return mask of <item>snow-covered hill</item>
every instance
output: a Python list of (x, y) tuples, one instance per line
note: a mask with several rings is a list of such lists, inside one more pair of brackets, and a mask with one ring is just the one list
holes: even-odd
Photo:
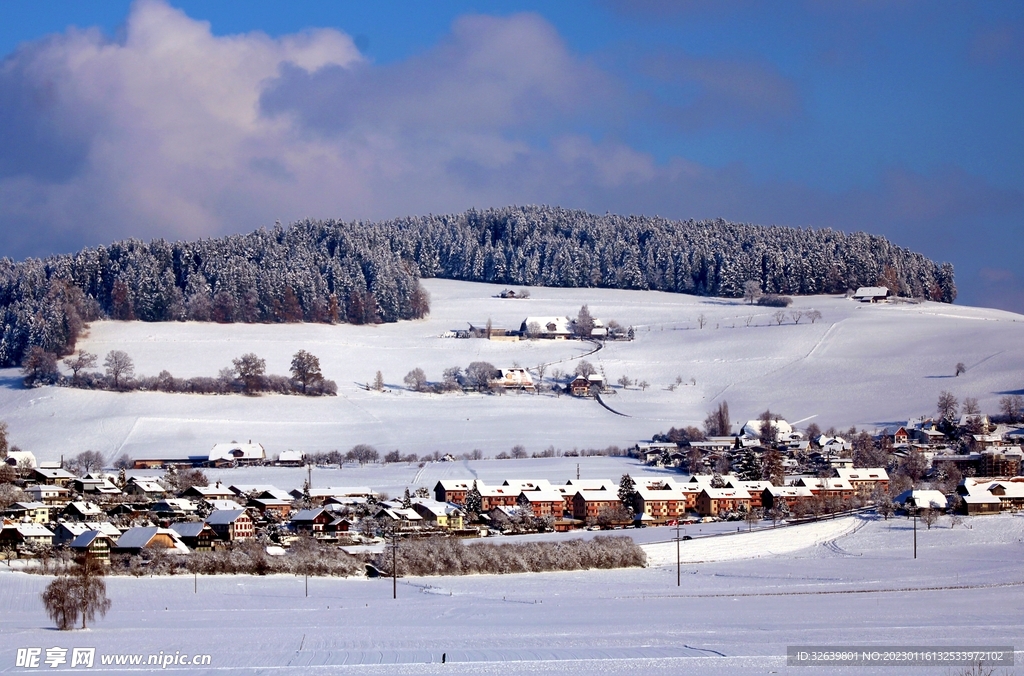
[[(791, 310), (819, 310), (823, 318), (795, 324), (789, 312), (780, 326), (773, 317), (774, 309), (747, 305), (741, 301), (622, 290), (531, 288), (531, 299), (495, 299), (501, 286), (426, 279), (433, 311), (427, 320), (372, 326), (95, 322), (79, 346), (102, 356), (114, 348), (129, 352), (140, 374), (154, 375), (166, 369), (176, 376), (215, 375), (239, 355), (252, 351), (267, 359), (268, 372), (286, 374), (293, 353), (302, 348), (320, 356), (325, 376), (338, 382), (337, 398), (209, 396), (153, 393), (114, 394), (51, 387), (23, 389), (16, 369), (0, 371), (0, 418), (9, 422), (12, 442), (46, 460), (87, 450), (165, 458), (208, 450), (216, 442), (251, 439), (263, 443), (271, 455), (282, 450), (346, 450), (358, 442), (413, 453), (480, 450), (490, 456), (522, 443), (531, 453), (551, 446), (562, 449), (631, 445), (671, 426), (698, 424), (716, 402), (727, 400), (735, 422), (750, 419), (768, 407), (792, 421), (871, 428), (933, 411), (940, 390), (978, 398), (984, 410), (995, 411), (1000, 393), (1024, 389), (1024, 317), (1001, 311), (933, 303), (866, 305), (835, 297), (797, 297)], [(446, 330), (484, 324), (490, 318), (495, 327), (517, 328), (526, 316), (574, 315), (586, 303), (595, 317), (635, 327), (635, 341), (612, 343), (588, 358), (614, 383), (622, 375), (652, 384), (647, 390), (618, 388), (604, 399), (623, 416), (611, 413), (594, 401), (544, 395), (417, 394), (406, 390), (401, 381), (409, 369), (422, 368), (430, 380), (440, 380), (443, 368), (483, 360), (500, 366), (548, 364), (548, 378), (556, 368), (569, 373), (591, 345), (574, 341), (504, 342), (440, 337)], [(362, 388), (380, 369), (389, 388), (381, 394)], [(952, 377), (958, 361), (968, 366), (965, 375)]]

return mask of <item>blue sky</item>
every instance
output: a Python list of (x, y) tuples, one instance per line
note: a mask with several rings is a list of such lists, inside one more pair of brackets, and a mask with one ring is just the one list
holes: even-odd
[(0, 192), (0, 254), (16, 258), (68, 251), (125, 237), (178, 239), (243, 231), (300, 218), (380, 218), (527, 203), (549, 203), (593, 210), (869, 231), (956, 266), (961, 302), (1024, 310), (1024, 3), (879, 1), (762, 3), (741, 1), (351, 3), (217, 2), (6, 2), (0, 34)]

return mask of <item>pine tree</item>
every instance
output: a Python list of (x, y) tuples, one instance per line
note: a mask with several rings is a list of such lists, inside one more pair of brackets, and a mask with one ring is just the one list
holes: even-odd
[(632, 514), (637, 495), (635, 483), (628, 473), (621, 476), (618, 491), (618, 496), (622, 506)]
[(465, 506), (467, 513), (477, 515), (481, 514), (482, 508), (482, 496), (478, 489), (476, 480), (474, 480), (472, 487), (466, 494), (465, 499)]

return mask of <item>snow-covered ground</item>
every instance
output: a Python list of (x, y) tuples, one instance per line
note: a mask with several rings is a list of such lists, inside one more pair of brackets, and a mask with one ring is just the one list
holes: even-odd
[[(1002, 311), (932, 303), (867, 305), (836, 297), (797, 297), (792, 309), (821, 311), (821, 320), (775, 325), (773, 309), (746, 305), (742, 301), (622, 290), (531, 288), (531, 299), (494, 299), (501, 286), (426, 279), (433, 310), (427, 320), (375, 326), (327, 325), (226, 325), (185, 323), (95, 322), (80, 346), (101, 356), (113, 349), (125, 350), (135, 361), (137, 373), (154, 375), (165, 369), (177, 376), (214, 375), (242, 353), (255, 352), (267, 360), (268, 372), (286, 374), (293, 353), (303, 348), (319, 356), (326, 376), (338, 382), (338, 398), (207, 396), (152, 393), (117, 394), (56, 388), (22, 389), (17, 369), (0, 371), (0, 417), (10, 424), (12, 441), (47, 461), (88, 449), (145, 457), (203, 453), (219, 441), (261, 441), (271, 455), (289, 448), (306, 451), (346, 450), (357, 443), (417, 453), (482, 450), (489, 457), (522, 443), (531, 453), (552, 446), (561, 449), (631, 445), (673, 425), (698, 424), (717, 401), (728, 400), (734, 421), (746, 421), (769, 407), (792, 421), (871, 428), (933, 411), (940, 390), (977, 397), (985, 410), (995, 411), (1000, 393), (1020, 390), (1024, 363), (1024, 317)], [(630, 417), (614, 415), (594, 401), (544, 395), (426, 395), (405, 391), (402, 377), (413, 368), (422, 367), (430, 380), (440, 380), (443, 368), (484, 360), (500, 366), (548, 364), (548, 378), (556, 368), (569, 373), (590, 345), (574, 341), (505, 342), (441, 338), (443, 331), (492, 322), (495, 327), (518, 328), (525, 316), (574, 315), (584, 303), (596, 317), (636, 327), (636, 341), (613, 343), (588, 358), (614, 383), (622, 375), (652, 384), (647, 390), (617, 388), (608, 405)], [(389, 390), (380, 394), (361, 388), (381, 370)], [(966, 374), (952, 378), (957, 362), (967, 365)]]
[[(200, 577), (194, 594), (192, 578), (108, 578), (113, 610), (86, 631), (54, 632), (37, 596), (48, 579), (0, 569), (0, 671), (28, 672), (14, 667), (17, 648), (95, 647), (98, 654), (180, 652), (211, 655), (210, 669), (168, 667), (180, 673), (306, 674), (330, 672), (352, 674), (681, 674), (959, 673), (960, 668), (821, 669), (785, 666), (787, 645), (960, 646), (1018, 645), (1024, 620), (1024, 568), (1024, 516), (1008, 515), (968, 518), (965, 525), (952, 528), (946, 518), (929, 531), (918, 523), (918, 559), (912, 559), (912, 522), (856, 517), (755, 533), (684, 542), (684, 548), (725, 541), (748, 558), (684, 564), (677, 588), (675, 558), (658, 555), (660, 545), (647, 545), (655, 564), (645, 569), (494, 576), (411, 578), (399, 580), (397, 601), (391, 598), (391, 580), (311, 579), (307, 598), (301, 577)], [(797, 540), (816, 544), (781, 554), (780, 542)]]

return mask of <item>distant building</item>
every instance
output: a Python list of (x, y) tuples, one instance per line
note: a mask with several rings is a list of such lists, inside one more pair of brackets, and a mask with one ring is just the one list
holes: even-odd
[(890, 290), (884, 286), (877, 286), (873, 287), (859, 287), (852, 297), (852, 299), (860, 302), (875, 303), (886, 300), (890, 295)]

